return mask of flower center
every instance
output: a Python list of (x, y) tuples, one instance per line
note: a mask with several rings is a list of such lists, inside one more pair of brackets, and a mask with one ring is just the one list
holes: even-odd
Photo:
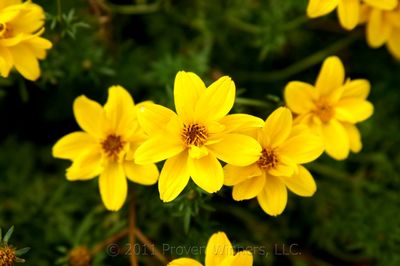
[(8, 27), (7, 26), (5, 23), (0, 23), (0, 38), (6, 37), (10, 37), (11, 33), (11, 29)]
[(334, 108), (328, 103), (323, 101), (321, 102), (316, 103), (316, 108), (314, 111), (315, 114), (319, 117), (321, 121), (325, 123), (329, 121), (333, 118), (334, 114)]
[(17, 258), (16, 256), (15, 249), (11, 247), (5, 246), (7, 247), (1, 247), (0, 250), (0, 265), (9, 266), (13, 266), (15, 263)]
[(205, 144), (207, 140), (208, 134), (207, 130), (205, 126), (194, 123), (195, 124), (184, 125), (183, 131), (182, 131), (181, 135), (184, 142), (187, 146), (194, 145), (198, 147), (199, 147)]
[(107, 155), (109, 157), (113, 157), (111, 158), (115, 159), (123, 148), (123, 147), (125, 143), (121, 138), (121, 136), (119, 136), (111, 134), (112, 135), (108, 135), (108, 136), (101, 144), (104, 151)]
[(264, 170), (268, 170), (274, 168), (275, 168), (279, 161), (277, 156), (274, 150), (270, 149), (264, 149), (262, 150), (262, 154), (260, 157), (257, 162), (257, 164), (260, 168)]
[(82, 246), (79, 246), (70, 251), (68, 258), (69, 265), (74, 266), (90, 266), (92, 257), (90, 252), (87, 248)]

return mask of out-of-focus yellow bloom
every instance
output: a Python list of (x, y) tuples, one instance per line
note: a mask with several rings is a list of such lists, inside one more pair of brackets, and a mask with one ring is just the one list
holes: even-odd
[(400, 5), (396, 8), (394, 10), (388, 11), (364, 5), (362, 9), (362, 23), (366, 23), (366, 31), (367, 41), (370, 47), (375, 48), (381, 47), (385, 44), (393, 56), (398, 60), (400, 60)]
[(76, 120), (83, 131), (73, 132), (60, 139), (53, 147), (53, 157), (72, 160), (72, 165), (67, 169), (66, 178), (71, 181), (91, 179), (99, 175), (99, 189), (105, 207), (109, 210), (116, 211), (120, 209), (125, 201), (127, 194), (127, 178), (132, 181), (144, 185), (151, 185), (157, 182), (158, 176), (158, 169), (154, 164), (138, 165), (134, 163), (134, 153), (137, 148), (146, 138), (137, 121), (137, 108), (141, 105), (135, 106), (132, 98), (126, 90), (119, 86), (114, 86), (109, 89), (108, 101), (104, 106), (81, 95), (75, 100), (73, 108)]
[[(233, 247), (226, 235), (224, 232), (219, 232), (212, 235), (208, 242), (206, 249), (205, 266), (253, 266), (253, 257), (251, 252), (247, 251), (242, 251), (235, 254)], [(171, 261), (167, 266), (202, 266), (202, 264), (193, 259), (187, 258), (182, 258)]]
[(345, 81), (345, 72), (343, 64), (338, 57), (332, 56), (325, 60), (316, 82), (314, 86), (303, 82), (297, 81), (290, 82), (285, 89), (284, 95), (287, 106), (297, 115), (295, 122), (307, 125), (315, 132), (322, 136), (325, 146), (326, 153), (337, 160), (341, 160), (347, 158), (350, 150), (353, 152), (359, 152), (362, 147), (360, 133), (355, 125), (357, 123), (365, 120), (373, 114), (373, 105), (366, 100), (370, 90), (370, 83), (366, 80), (362, 79), (350, 80)]
[(136, 163), (143, 164), (161, 161), (167, 159), (161, 172), (158, 185), (161, 199), (165, 202), (169, 202), (173, 200), (180, 194), (187, 184), (190, 178), (200, 187), (209, 193), (213, 193), (221, 189), (224, 181), (223, 169), (218, 159), (234, 165), (247, 165), (256, 161), (260, 156), (261, 148), (257, 141), (251, 137), (231, 132), (237, 128), (258, 124), (260, 119), (249, 115), (241, 114), (227, 115), (234, 103), (235, 97), (235, 86), (233, 81), (226, 76), (219, 79), (207, 88), (203, 82), (196, 74), (181, 71), (176, 74), (174, 89), (174, 97), (176, 113), (162, 106), (154, 104), (146, 104), (141, 107), (138, 114), (139, 122), (150, 138), (137, 149), (135, 155)]
[(0, 75), (4, 77), (8, 77), (10, 71), (14, 66), (27, 80), (37, 80), (40, 76), (40, 69), (38, 59), (44, 59), (46, 56), (46, 50), (52, 48), (52, 43), (46, 39), (40, 37), (44, 31), (43, 27), (45, 18), (43, 9), (39, 6), (29, 1), (22, 3), (22, 0), (2, 0), (0, 3)]
[(385, 10), (391, 10), (395, 8), (398, 4), (398, 0), (338, 0), (310, 0), (307, 9), (307, 14), (310, 18), (314, 18), (318, 17), (323, 16), (331, 12), (337, 8), (338, 17), (341, 24), (345, 29), (350, 30), (354, 29), (357, 25), (359, 23), (361, 6), (362, 2), (363, 2), (373, 7)]
[(287, 200), (287, 188), (299, 196), (310, 197), (316, 192), (316, 185), (312, 176), (301, 164), (311, 162), (321, 155), (324, 149), (321, 138), (312, 134), (306, 126), (302, 125), (293, 126), (293, 122), (292, 115), (289, 109), (282, 107), (272, 113), (266, 120), (262, 128), (257, 129), (254, 133), (263, 149), (260, 157), (258, 161), (248, 166), (242, 167), (235, 166), (228, 164), (224, 167), (225, 179), (225, 185), (234, 186), (232, 195), (235, 200), (245, 200), (257, 197), (259, 203), (263, 210), (270, 215), (276, 216), (282, 213), (286, 206)]

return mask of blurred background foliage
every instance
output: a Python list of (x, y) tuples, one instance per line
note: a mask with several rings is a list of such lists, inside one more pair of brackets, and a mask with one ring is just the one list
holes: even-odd
[[(255, 265), (388, 265), (400, 265), (400, 168), (400, 119), (400, 64), (392, 59), (385, 49), (372, 50), (366, 46), (363, 27), (347, 33), (338, 26), (335, 15), (309, 21), (305, 16), (306, 0), (191, 0), (89, 0), (72, 1), (36, 0), (47, 12), (46, 36), (55, 44), (46, 60), (41, 63), (43, 77), (36, 83), (28, 82), (15, 73), (8, 79), (0, 79), (0, 226), (4, 230), (14, 225), (13, 245), (33, 247), (24, 257), (28, 266), (68, 265), (68, 254), (74, 247), (85, 246), (95, 254), (92, 265), (129, 265), (129, 256), (109, 256), (102, 248), (102, 243), (127, 228), (128, 204), (118, 213), (107, 212), (102, 205), (98, 192), (97, 179), (90, 182), (67, 182), (63, 174), (69, 163), (51, 158), (51, 147), (61, 136), (78, 129), (72, 113), (72, 102), (81, 93), (104, 104), (109, 85), (120, 84), (129, 90), (137, 102), (149, 99), (172, 108), (172, 93), (174, 76), (179, 69), (196, 72), (209, 83), (222, 75), (231, 75), (238, 89), (238, 96), (234, 111), (250, 113), (264, 118), (274, 109), (282, 104), (282, 91), (286, 83), (292, 80), (314, 82), (323, 58), (336, 53), (344, 62), (349, 77), (370, 79), (372, 86), (370, 99), (375, 105), (375, 115), (361, 125), (364, 147), (360, 154), (350, 156), (347, 161), (337, 162), (323, 155), (317, 162), (308, 165), (317, 181), (318, 191), (313, 198), (302, 198), (291, 195), (286, 211), (276, 218), (267, 216), (255, 201), (235, 202), (231, 199), (231, 188), (225, 188), (215, 195), (209, 195), (190, 185), (174, 203), (164, 204), (159, 200), (157, 186), (143, 187), (130, 183), (136, 199), (138, 228), (162, 251), (163, 244), (192, 246), (205, 244), (213, 232), (225, 231), (237, 249), (252, 247), (255, 252)], [(164, 250), (167, 258), (192, 256), (203, 262), (204, 254), (177, 254), (176, 250)], [(138, 257), (142, 265), (162, 265), (155, 257), (143, 255)], [(117, 241), (121, 247), (127, 247), (127, 237)], [(295, 248), (290, 255), (286, 254), (291, 246)], [(146, 253), (141, 245), (141, 253)]]

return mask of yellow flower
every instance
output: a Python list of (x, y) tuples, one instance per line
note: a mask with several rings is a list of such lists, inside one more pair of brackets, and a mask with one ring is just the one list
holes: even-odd
[(26, 79), (35, 80), (39, 78), (40, 74), (40, 69), (38, 59), (44, 59), (46, 56), (46, 50), (52, 48), (52, 42), (39, 36), (44, 32), (44, 12), (41, 7), (29, 1), (22, 3), (22, 0), (2, 0), (0, 3), (0, 75), (4, 77), (8, 77), (10, 71), (14, 66)]
[(228, 164), (224, 167), (225, 179), (225, 185), (233, 187), (232, 197), (238, 201), (250, 199), (257, 197), (259, 203), (263, 210), (270, 215), (276, 216), (282, 213), (285, 208), (287, 201), (287, 188), (296, 194), (305, 197), (312, 196), (316, 190), (316, 185), (312, 176), (301, 164), (311, 162), (321, 155), (323, 151), (323, 144), (321, 140), (318, 136), (312, 134), (306, 126), (300, 125), (293, 126), (293, 122), (292, 115), (289, 109), (282, 107), (274, 111), (266, 120), (262, 127), (256, 130), (255, 134), (263, 149), (262, 154), (256, 162), (248, 166), (242, 167), (235, 166)]
[(298, 115), (295, 122), (305, 124), (309, 126), (323, 138), (326, 153), (335, 159), (339, 160), (347, 158), (350, 150), (355, 153), (360, 151), (362, 147), (360, 137), (360, 133), (355, 125), (357, 123), (365, 120), (373, 114), (373, 105), (366, 100), (370, 90), (370, 85), (368, 81), (363, 79), (349, 80), (345, 81), (345, 72), (343, 64), (338, 57), (332, 56), (325, 60), (316, 82), (314, 86), (303, 82), (295, 81), (291, 82), (286, 86), (284, 94), (286, 103), (293, 113)]
[[(205, 266), (253, 266), (253, 257), (251, 252), (247, 251), (242, 251), (234, 255), (234, 250), (232, 245), (225, 233), (219, 232), (212, 235), (208, 242), (206, 249)], [(202, 264), (192, 259), (188, 258), (182, 258), (171, 261), (167, 266), (202, 266)]]
[(374, 7), (386, 10), (391, 10), (395, 8), (398, 3), (398, 0), (338, 0), (310, 0), (307, 9), (307, 14), (310, 18), (314, 18), (318, 17), (323, 16), (331, 12), (336, 8), (337, 8), (338, 17), (341, 24), (345, 29), (350, 30), (354, 29), (357, 25), (359, 21), (360, 17), (361, 3), (363, 2)]
[(375, 48), (381, 47), (382, 45), (386, 44), (387, 48), (396, 59), (400, 61), (400, 4), (396, 9), (389, 11), (379, 9), (367, 6), (363, 6), (362, 13), (363, 18), (363, 22), (366, 23), (366, 31), (367, 41), (370, 47)]
[(72, 165), (67, 169), (66, 176), (70, 181), (91, 179), (99, 175), (99, 185), (101, 197), (106, 208), (113, 211), (119, 210), (125, 201), (127, 194), (127, 178), (134, 182), (145, 185), (150, 185), (156, 183), (158, 176), (158, 169), (154, 164), (138, 165), (134, 163), (134, 153), (139, 144), (147, 138), (141, 130), (137, 121), (137, 109), (130, 94), (123, 88), (119, 86), (114, 86), (109, 89), (108, 101), (104, 106), (81, 95), (75, 100), (73, 108), (75, 117), (79, 125), (84, 130), (71, 133), (60, 139), (53, 147), (53, 157), (72, 160)]
[(235, 85), (229, 77), (222, 77), (207, 88), (201, 79), (195, 74), (181, 71), (176, 75), (174, 87), (174, 97), (177, 114), (163, 106), (152, 104), (146, 104), (141, 107), (138, 116), (139, 122), (150, 138), (138, 148), (135, 154), (136, 163), (141, 164), (161, 161), (167, 159), (161, 172), (158, 185), (161, 199), (165, 202), (169, 202), (175, 199), (183, 190), (191, 177), (198, 186), (209, 193), (213, 193), (221, 189), (224, 177), (222, 167), (218, 159), (236, 165), (248, 165), (257, 160), (262, 149), (256, 140), (250, 137), (231, 132), (237, 128), (250, 126), (259, 123), (259, 119), (249, 115), (241, 114), (227, 115), (234, 103), (235, 97)]

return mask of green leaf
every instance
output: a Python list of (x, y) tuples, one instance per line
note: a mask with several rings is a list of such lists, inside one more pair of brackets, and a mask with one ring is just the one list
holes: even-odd
[(6, 245), (7, 244), (14, 230), (14, 226), (12, 226), (5, 235), (3, 241)]
[(15, 256), (21, 256), (27, 253), (31, 248), (30, 247), (27, 247), (23, 248), (16, 250), (15, 254), (17, 255)]

